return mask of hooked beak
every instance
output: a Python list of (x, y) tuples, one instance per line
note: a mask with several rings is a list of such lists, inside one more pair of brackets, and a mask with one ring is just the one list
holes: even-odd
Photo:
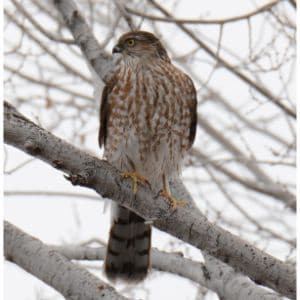
[(112, 53), (121, 53), (123, 49), (120, 45), (117, 44), (116, 47), (115, 45), (112, 51)]

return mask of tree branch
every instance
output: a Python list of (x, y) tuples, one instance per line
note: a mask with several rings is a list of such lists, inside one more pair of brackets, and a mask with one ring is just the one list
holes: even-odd
[(287, 296), (294, 298), (296, 294), (295, 285), (295, 271), (293, 267), (267, 254), (239, 238), (209, 222), (195, 207), (192, 200), (180, 180), (171, 184), (172, 192), (177, 198), (187, 200), (188, 204), (176, 210), (171, 210), (164, 198), (153, 193), (149, 187), (140, 186), (136, 196), (132, 192), (132, 183), (122, 178), (119, 172), (105, 161), (98, 159), (79, 150), (36, 125), (18, 112), (10, 104), (5, 103), (4, 111), (5, 131), (4, 136), (5, 142), (18, 148), (42, 160), (56, 168), (68, 174), (68, 179), (75, 185), (79, 185), (91, 188), (104, 197), (107, 197), (132, 210), (147, 220), (153, 220), (156, 227), (190, 244), (227, 263), (236, 270), (244, 273), (256, 282), (269, 287)]
[(128, 26), (132, 32), (133, 31), (138, 30), (137, 26), (134, 23), (131, 16), (127, 11), (122, 2), (124, 2), (125, 1), (115, 0), (114, 1), (114, 2), (116, 6), (120, 12), (122, 16), (125, 20), (128, 25)]
[(28, 74), (17, 69), (15, 69), (5, 64), (4, 68), (13, 74), (14, 74), (21, 78), (39, 86), (52, 88), (60, 91), (64, 93), (72, 95), (72, 96), (84, 99), (90, 102), (94, 101), (94, 98), (80, 92), (77, 92), (69, 88), (67, 88), (61, 85), (53, 83), (49, 80), (42, 80), (44, 79), (34, 77)]
[(63, 295), (66, 299), (89, 300), (124, 300), (129, 299), (117, 294), (113, 288), (96, 277), (83, 268), (74, 264), (52, 248), (43, 244), (41, 241), (23, 232), (18, 228), (8, 222), (4, 221), (4, 254), (7, 260), (15, 263), (47, 284), (51, 286)]
[(227, 23), (231, 23), (243, 20), (246, 20), (252, 17), (267, 11), (271, 9), (271, 8), (276, 5), (281, 1), (275, 0), (260, 7), (250, 12), (241, 15), (228, 18), (221, 19), (183, 19), (163, 17), (155, 16), (146, 14), (139, 11), (137, 11), (129, 7), (125, 7), (126, 11), (136, 16), (155, 21), (171, 23), (186, 24), (218, 25), (222, 25)]
[[(153, 268), (163, 271), (172, 273), (189, 279), (217, 293), (221, 299), (228, 300), (234, 299), (237, 300), (263, 300), (271, 299), (274, 300), (281, 298), (263, 288), (259, 287), (248, 278), (239, 273), (234, 272), (234, 270), (225, 264), (210, 256), (206, 255), (205, 258), (205, 263), (196, 262), (183, 257), (181, 253), (169, 253), (161, 251), (157, 249), (152, 249), (151, 258)], [(50, 246), (54, 249), (70, 259), (75, 260), (104, 260), (106, 251), (106, 247), (90, 247), (74, 245), (66, 245), (62, 246)]]
[(7, 196), (37, 196), (56, 197), (61, 197), (68, 198), (66, 197), (73, 198), (86, 199), (95, 200), (99, 201), (100, 200), (99, 196), (95, 196), (89, 195), (85, 193), (74, 193), (59, 191), (43, 191), (29, 190), (21, 191), (17, 190), (19, 191), (4, 191), (4, 195)]
[(289, 0), (289, 2), (296, 10), (297, 6), (297, 1), (295, 0)]
[(108, 55), (100, 46), (98, 42), (94, 36), (89, 26), (77, 8), (75, 3), (71, 0), (53, 0), (54, 4), (60, 12), (66, 24), (70, 30), (73, 36), (76, 43), (81, 49), (85, 57), (89, 63), (104, 82), (106, 82), (110, 76), (114, 66), (114, 62), (112, 56)]

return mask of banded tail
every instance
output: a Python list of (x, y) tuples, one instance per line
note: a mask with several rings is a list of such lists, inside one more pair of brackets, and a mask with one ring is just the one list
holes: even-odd
[(145, 220), (139, 216), (124, 207), (113, 204), (112, 221), (105, 262), (105, 273), (110, 280), (114, 280), (118, 279), (135, 282), (143, 280), (146, 277), (150, 264), (151, 234), (151, 225), (145, 224)]

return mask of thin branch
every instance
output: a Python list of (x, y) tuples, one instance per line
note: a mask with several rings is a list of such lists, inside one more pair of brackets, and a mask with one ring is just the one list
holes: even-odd
[[(263, 160), (257, 159), (256, 161), (255, 159), (255, 164), (259, 164), (273, 166), (282, 166), (294, 168), (296, 167), (296, 162), (283, 161), (282, 159), (280, 160)], [(213, 159), (209, 159), (201, 163), (203, 164), (200, 165), (206, 165), (212, 163), (226, 164), (235, 163), (240, 163), (241, 161), (241, 159), (233, 157), (229, 157), (231, 158)]]
[(223, 184), (213, 173), (210, 169), (210, 168), (206, 166), (205, 168), (207, 172), (215, 183), (226, 199), (242, 214), (245, 219), (246, 219), (258, 229), (261, 231), (264, 231), (271, 235), (274, 238), (280, 241), (283, 241), (289, 244), (294, 248), (296, 248), (296, 241), (294, 240), (289, 239), (271, 229), (268, 228), (262, 225), (256, 220), (239, 204), (234, 199), (231, 195), (225, 188)]
[(296, 10), (297, 6), (297, 0), (289, 0), (289, 2)]
[(4, 174), (6, 175), (10, 175), (16, 171), (19, 170), (28, 164), (34, 161), (35, 159), (33, 158), (28, 159), (26, 160), (14, 167), (9, 170), (6, 170), (4, 167)]
[(54, 35), (43, 27), (43, 26), (36, 21), (31, 15), (19, 2), (15, 0), (11, 0), (20, 12), (29, 20), (32, 25), (36, 28), (48, 38), (53, 41), (71, 45), (75, 44), (74, 40), (72, 39), (68, 39), (60, 37)]
[(27, 80), (35, 84), (42, 86), (46, 88), (51, 88), (62, 91), (63, 92), (67, 94), (69, 94), (75, 97), (81, 98), (89, 101), (92, 102), (94, 101), (94, 98), (85, 94), (78, 92), (75, 91), (69, 88), (64, 87), (58, 84), (53, 83), (49, 81), (44, 81), (41, 79), (36, 78), (32, 76), (17, 69), (15, 69), (5, 64), (4, 69), (5, 69), (18, 76), (23, 79)]
[(120, 12), (122, 16), (125, 20), (129, 27), (131, 31), (133, 31), (137, 30), (137, 26), (135, 25), (133, 20), (130, 14), (129, 14), (124, 6), (124, 5), (122, 0), (114, 0), (114, 2), (116, 6)]
[(5, 142), (18, 148), (25, 152), (42, 160), (67, 174), (72, 184), (92, 188), (103, 197), (109, 198), (140, 215), (145, 219), (153, 221), (154, 226), (190, 244), (227, 263), (235, 269), (247, 275), (253, 280), (269, 287), (287, 296), (294, 298), (296, 294), (295, 283), (295, 269), (291, 266), (262, 251), (219, 227), (209, 222), (194, 205), (192, 200), (180, 180), (171, 181), (172, 194), (179, 199), (185, 199), (188, 204), (176, 210), (170, 209), (169, 205), (164, 198), (152, 192), (148, 186), (140, 186), (136, 195), (132, 193), (132, 182), (123, 178), (119, 172), (107, 162), (96, 158), (78, 149), (39, 127), (22, 115), (12, 106), (5, 102), (4, 112), (5, 130)]
[(86, 200), (87, 199), (100, 201), (99, 195), (95, 196), (90, 195), (83, 193), (75, 193), (59, 191), (36, 191), (25, 190), (21, 191), (4, 191), (4, 195), (7, 196), (37, 196), (56, 197), (60, 197), (77, 198)]
[(207, 20), (201, 19), (187, 19), (169, 18), (150, 15), (137, 11), (129, 7), (125, 8), (128, 12), (136, 16), (137, 16), (154, 21), (183, 24), (192, 24), (215, 25), (222, 25), (227, 23), (231, 23), (243, 20), (246, 20), (252, 17), (262, 13), (268, 11), (274, 6), (281, 2), (280, 0), (276, 0), (266, 4), (257, 9), (254, 10), (248, 13), (237, 16), (232, 17), (223, 19), (211, 19)]
[(79, 266), (72, 263), (66, 258), (49, 246), (45, 245), (39, 240), (23, 232), (18, 228), (8, 222), (4, 221), (4, 254), (6, 259), (18, 265), (58, 291), (68, 300), (74, 299), (81, 300), (124, 300), (129, 299), (120, 295), (110, 286), (102, 281), (98, 278)]

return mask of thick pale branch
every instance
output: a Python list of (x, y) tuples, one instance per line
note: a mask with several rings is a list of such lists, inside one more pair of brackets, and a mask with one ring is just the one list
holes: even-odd
[(104, 50), (100, 47), (98, 42), (94, 36), (89, 26), (77, 8), (75, 3), (71, 0), (53, 0), (54, 4), (60, 12), (66, 24), (70, 30), (74, 38), (75, 42), (81, 49), (85, 57), (89, 63), (104, 82), (106, 82), (108, 79), (114, 66), (112, 57), (106, 54)]
[[(217, 293), (221, 299), (228, 300), (234, 299), (237, 300), (272, 300), (280, 299), (280, 297), (275, 294), (270, 292), (265, 289), (258, 286), (247, 277), (239, 273), (234, 272), (234, 270), (225, 264), (210, 256), (205, 255), (205, 263), (196, 262), (183, 257), (181, 253), (169, 253), (157, 250), (158, 249), (152, 249), (151, 258), (153, 268), (163, 271), (172, 273), (189, 279)], [(101, 260), (105, 259), (106, 247), (90, 247), (74, 245), (67, 245), (63, 246), (50, 246), (71, 260)]]
[(193, 206), (188, 194), (184, 189), (183, 185), (179, 180), (172, 185), (176, 198), (189, 200), (189, 204), (176, 210), (171, 210), (164, 198), (158, 196), (147, 187), (141, 186), (137, 194), (133, 195), (131, 182), (123, 179), (118, 171), (106, 162), (91, 156), (79, 150), (36, 125), (17, 112), (14, 107), (6, 103), (4, 116), (5, 126), (5, 142), (43, 160), (54, 167), (68, 174), (72, 183), (95, 189), (101, 196), (109, 198), (134, 211), (148, 220), (153, 220), (156, 227), (186, 242), (231, 265), (235, 270), (240, 271), (249, 276), (254, 281), (267, 286), (283, 294), (294, 298), (296, 293), (295, 288), (295, 271), (293, 267), (267, 254), (228, 232), (212, 224)]
[(52, 248), (43, 244), (41, 241), (27, 234), (8, 222), (4, 222), (4, 254), (7, 260), (15, 263), (44, 282), (51, 286), (63, 295), (66, 299), (89, 300), (124, 300), (128, 299), (116, 293), (114, 289), (93, 275), (83, 268), (74, 264)]

